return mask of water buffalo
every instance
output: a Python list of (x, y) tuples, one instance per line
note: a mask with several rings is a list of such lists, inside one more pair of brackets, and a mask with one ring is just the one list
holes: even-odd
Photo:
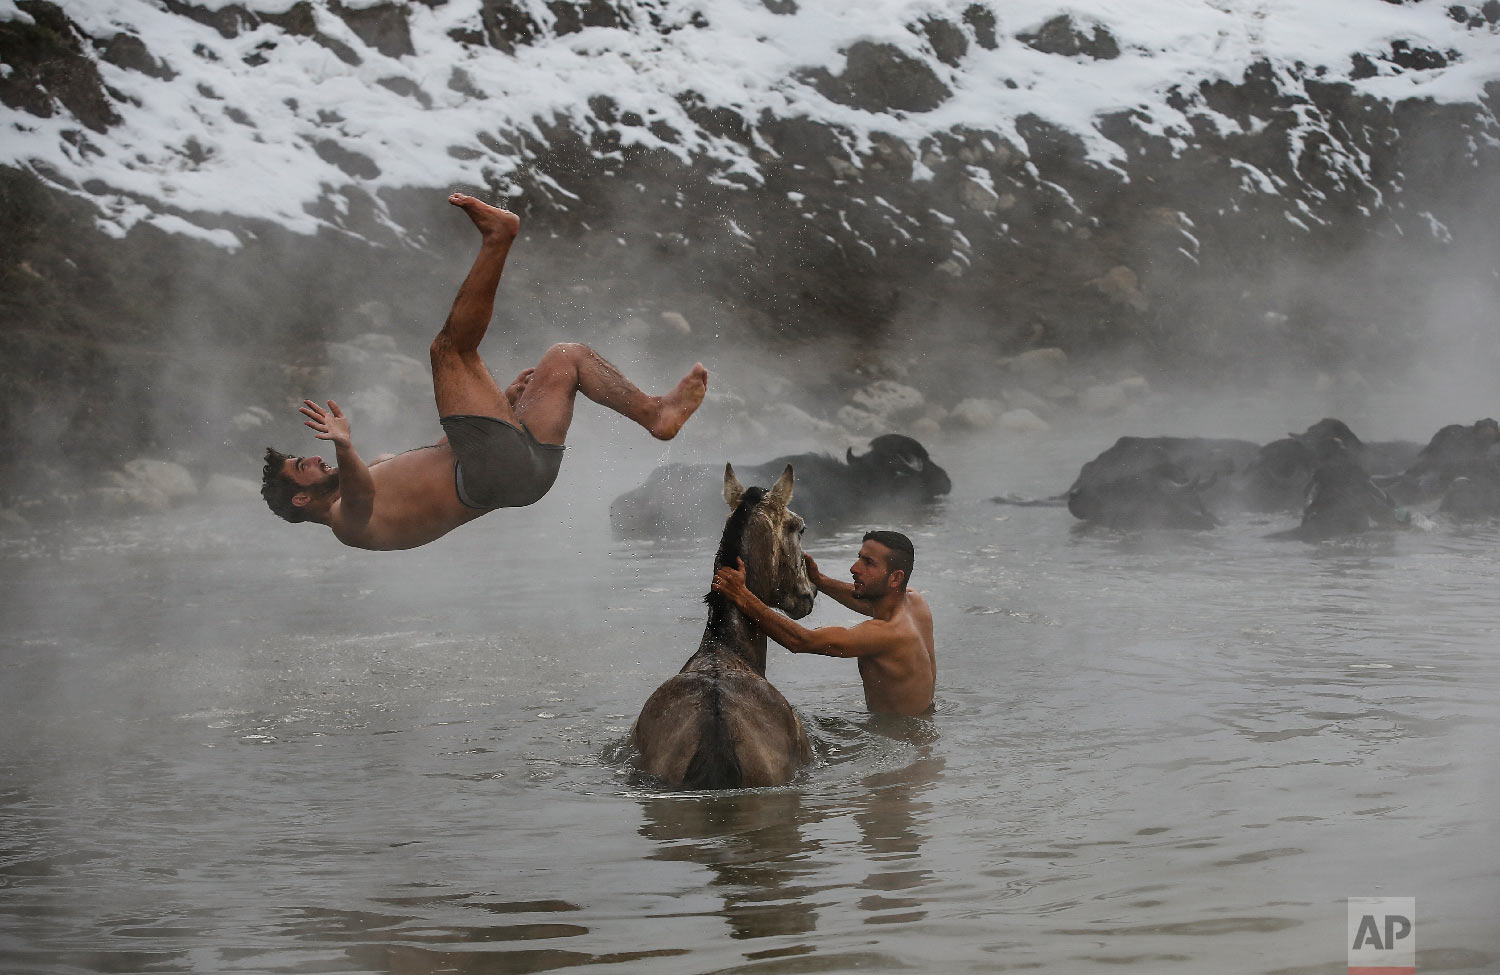
[(1330, 438), (1321, 445), (1319, 465), (1314, 469), (1300, 525), (1291, 533), (1309, 542), (1376, 530), (1400, 528), (1409, 523), (1411, 515), (1377, 485), (1361, 463), (1358, 450), (1345, 446), (1338, 438)]
[(1500, 423), (1491, 418), (1484, 418), (1470, 425), (1454, 424), (1441, 428), (1403, 471), (1385, 484), (1386, 490), (1404, 503), (1420, 503), (1442, 497), (1454, 480), (1461, 477), (1485, 479), (1495, 458), (1500, 455)]
[(1227, 439), (1156, 437), (1151, 438), (1123, 437), (1096, 458), (1085, 464), (1066, 495), (1068, 508), (1075, 517), (1116, 529), (1169, 528), (1212, 528), (1219, 523), (1205, 504), (1204, 493), (1248, 461), (1259, 448), (1253, 442)]
[[(888, 434), (876, 437), (863, 455), (850, 450), (842, 461), (827, 455), (812, 453), (779, 457), (765, 463), (740, 467), (750, 481), (771, 481), (790, 463), (797, 471), (798, 509), (816, 532), (831, 533), (841, 527), (889, 519), (908, 520), (913, 509), (931, 503), (951, 490), (951, 479), (919, 442), (907, 436)], [(611, 524), (618, 536), (678, 537), (710, 535), (722, 529), (723, 519), (718, 499), (722, 474), (711, 465), (671, 464), (654, 469), (644, 484), (615, 498), (610, 507)]]
[(1315, 472), (1332, 448), (1343, 447), (1350, 459), (1379, 482), (1381, 478), (1397, 475), (1417, 454), (1421, 445), (1405, 441), (1363, 442), (1342, 420), (1325, 417), (1302, 432), (1266, 444), (1235, 479), (1235, 505), (1245, 510), (1257, 512), (1296, 511), (1305, 507)]
[(1476, 520), (1500, 517), (1500, 458), (1490, 456), (1467, 465), (1455, 474), (1443, 494), (1437, 511), (1456, 520)]

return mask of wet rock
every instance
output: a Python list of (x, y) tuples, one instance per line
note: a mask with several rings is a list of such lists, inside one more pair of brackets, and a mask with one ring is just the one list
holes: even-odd
[(1078, 406), (1088, 413), (1099, 414), (1119, 412), (1128, 404), (1129, 399), (1124, 389), (1118, 384), (1098, 384), (1086, 388), (1078, 396)]
[(1006, 430), (1018, 433), (1036, 433), (1045, 432), (1051, 429), (1048, 423), (1029, 410), (1023, 409), (1014, 409), (1006, 412), (1000, 416), (1000, 426)]
[(637, 315), (627, 315), (621, 321), (617, 329), (618, 338), (632, 340), (640, 340), (648, 338), (655, 330), (651, 323)]
[(764, 410), (764, 417), (780, 441), (787, 442), (802, 438), (814, 443), (836, 442), (847, 438), (846, 430), (836, 424), (820, 419), (789, 403), (773, 403)]
[(921, 436), (934, 436), (942, 432), (942, 424), (938, 419), (928, 416), (922, 416), (908, 425), (908, 429), (911, 434)]
[(836, 415), (837, 422), (850, 432), (859, 435), (872, 436), (889, 432), (889, 426), (885, 419), (869, 411), (846, 405), (840, 408)]
[(356, 381), (389, 385), (405, 385), (430, 386), (430, 378), (427, 367), (414, 358), (397, 351), (399, 347), (393, 336), (379, 333), (365, 333), (347, 342), (329, 342), (324, 345), (328, 363), (343, 380), (337, 385), (348, 385)]
[(922, 394), (914, 388), (891, 380), (879, 380), (853, 394), (852, 399), (857, 406), (885, 420), (895, 420), (915, 414), (925, 406), (925, 400)]
[(1112, 268), (1103, 275), (1089, 281), (1088, 285), (1103, 294), (1113, 303), (1130, 308), (1137, 312), (1145, 312), (1149, 307), (1149, 302), (1140, 290), (1137, 275), (1129, 268), (1121, 264)]
[(1021, 382), (1034, 389), (1048, 387), (1058, 382), (1066, 373), (1068, 361), (1067, 355), (1062, 349), (1051, 347), (1030, 350), (1014, 357), (1008, 363), (1008, 370)]
[(347, 414), (358, 421), (364, 429), (387, 427), (395, 423), (402, 411), (401, 399), (390, 388), (381, 386), (362, 389), (348, 396)]
[(251, 406), (230, 419), (230, 428), (237, 433), (244, 433), (261, 428), (273, 418), (269, 411), (259, 406)]
[(686, 317), (677, 311), (663, 311), (660, 315), (661, 320), (673, 333), (685, 336), (692, 334), (692, 328)]
[(111, 472), (109, 484), (96, 490), (95, 495), (98, 500), (115, 507), (136, 510), (165, 511), (175, 502), (194, 497), (199, 491), (190, 472), (183, 466), (168, 461), (136, 459), (127, 463), (121, 471)]
[(251, 480), (222, 474), (213, 474), (208, 478), (199, 494), (199, 499), (209, 503), (226, 504), (257, 501), (260, 497), (260, 483)]
[[(990, 185), (969, 177), (960, 183), (958, 193), (960, 201), (965, 208), (983, 213), (990, 213), (1000, 208), (1001, 198)], [(1014, 196), (1010, 200), (1010, 204), (1014, 206)]]
[(1077, 390), (1066, 383), (1060, 382), (1051, 385), (1042, 391), (1042, 395), (1055, 404), (1070, 404), (1075, 403), (1078, 397)]
[(992, 399), (973, 397), (962, 400), (954, 406), (949, 415), (950, 423), (968, 429), (989, 429), (998, 425), (1006, 410), (1004, 404)]
[(1014, 389), (1006, 391), (1004, 399), (1006, 406), (1013, 409), (1025, 409), (1045, 418), (1053, 412), (1054, 406), (1042, 397), (1025, 389)]

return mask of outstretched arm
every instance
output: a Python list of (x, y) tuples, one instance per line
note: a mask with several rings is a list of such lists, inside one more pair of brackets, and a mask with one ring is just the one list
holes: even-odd
[(335, 402), (330, 399), (327, 411), (310, 400), (304, 400), (304, 406), (299, 409), (308, 419), (304, 421), (305, 425), (314, 430), (316, 438), (334, 443), (339, 479), (341, 520), (348, 526), (357, 526), (366, 523), (374, 512), (375, 486), (368, 467), (352, 446), (349, 421)]
[(820, 593), (828, 596), (847, 608), (866, 616), (873, 616), (872, 602), (853, 595), (853, 584), (824, 575), (820, 571), (816, 563), (810, 555), (803, 553), (807, 574)]
[(890, 647), (887, 623), (871, 620), (851, 628), (837, 627), (806, 628), (766, 605), (746, 588), (743, 559), (738, 568), (720, 567), (716, 572), (711, 589), (722, 594), (754, 622), (770, 638), (794, 653), (809, 653), (838, 657), (859, 657), (882, 652)]

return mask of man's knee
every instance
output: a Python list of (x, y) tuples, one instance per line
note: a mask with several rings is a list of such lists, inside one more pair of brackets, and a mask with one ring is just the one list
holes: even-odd
[(562, 342), (554, 344), (547, 349), (542, 358), (541, 362), (554, 362), (565, 361), (577, 365), (584, 357), (592, 355), (592, 351), (584, 344), (573, 342)]

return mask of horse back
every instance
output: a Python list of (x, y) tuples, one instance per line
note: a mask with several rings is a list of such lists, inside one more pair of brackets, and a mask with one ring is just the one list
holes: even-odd
[(812, 756), (811, 746), (801, 722), (785, 698), (763, 677), (744, 666), (708, 660), (667, 680), (649, 697), (632, 731), (632, 742), (640, 754), (640, 767), (674, 788), (704, 789), (745, 788), (785, 784)]

